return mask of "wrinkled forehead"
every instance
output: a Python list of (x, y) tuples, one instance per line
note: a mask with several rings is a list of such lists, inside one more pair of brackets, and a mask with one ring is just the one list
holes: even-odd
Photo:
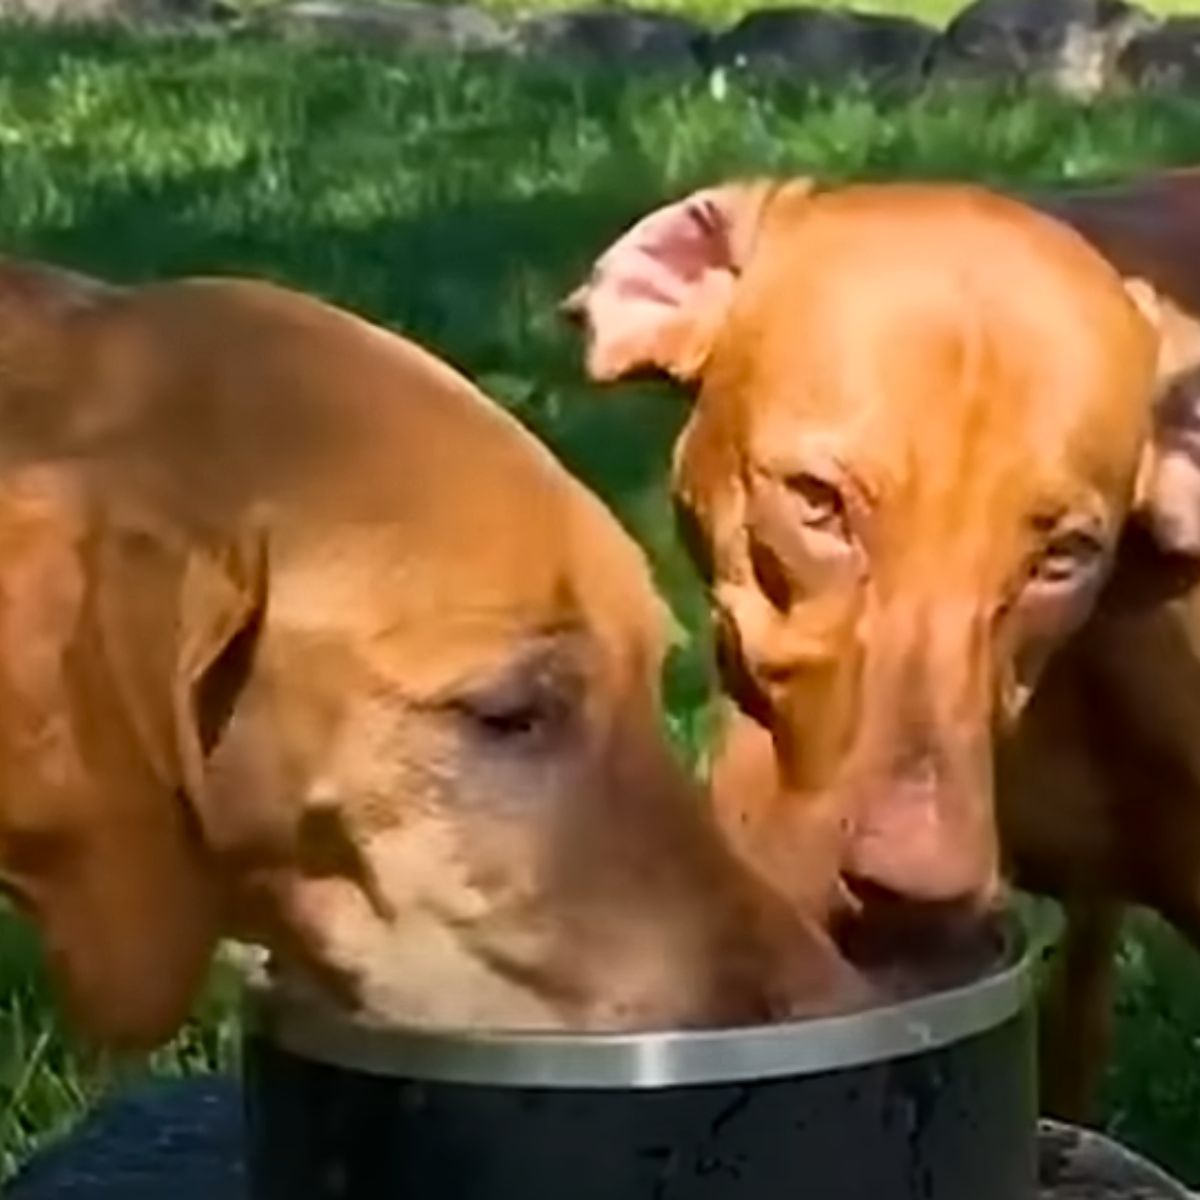
[(582, 487), (566, 477), (550, 482), (526, 477), (524, 487), (491, 494), (485, 489), (467, 492), (454, 503), (430, 504), (412, 518), (364, 523), (330, 523), (323, 529), (308, 524), (293, 534), (293, 549), (273, 585), (272, 618), (278, 629), (312, 634), (330, 644), (346, 647), (416, 695), (441, 691), (529, 654), (560, 653), (586, 673), (614, 670), (658, 655), (664, 636), (663, 613), (639, 548), (606, 509)]
[(931, 491), (977, 487), (1011, 477), (1012, 486), (1055, 494), (1074, 488), (1108, 494), (1126, 487), (1148, 422), (1155, 349), (1149, 329), (1116, 276), (1070, 232), (1021, 209), (940, 202), (924, 206), (864, 204), (797, 219), (768, 231), (743, 280), (700, 401), (739, 429), (743, 450), (752, 461), (787, 469), (789, 456), (825, 457), (859, 474), (869, 491), (897, 494), (919, 479)]

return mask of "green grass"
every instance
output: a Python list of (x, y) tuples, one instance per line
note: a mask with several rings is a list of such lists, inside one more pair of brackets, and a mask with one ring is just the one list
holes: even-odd
[(1109, 1127), (1115, 1135), (1176, 1170), (1181, 1177), (1196, 1185), (1200, 1180), (1200, 960), (1172, 931), (1143, 915), (1132, 922), (1120, 959), (1122, 985), (1117, 1011), (1117, 1031), (1120, 1049), (1107, 1080), (1105, 1091)]
[[(471, 373), (550, 442), (572, 468), (599, 490), (650, 548), (665, 587), (692, 636), (672, 663), (670, 690), (674, 728), (693, 749), (704, 742), (704, 642), (698, 593), (673, 539), (662, 480), (683, 407), (661, 389), (646, 386), (599, 395), (581, 385), (577, 351), (553, 307), (609, 236), (647, 207), (690, 186), (749, 171), (815, 171), (827, 177), (964, 176), (1002, 183), (1107, 178), (1200, 155), (1200, 102), (1122, 97), (1085, 109), (1031, 95), (876, 97), (849, 88), (837, 94), (733, 91), (721, 100), (696, 84), (524, 74), (500, 65), (406, 64), (386, 55), (219, 40), (137, 42), (115, 36), (7, 33), (0, 41), (0, 244), (124, 281), (192, 272), (249, 272), (309, 289), (410, 333)], [(1200, 1180), (1199, 974), (1193, 958), (1154, 932), (1131, 941), (1126, 955), (1122, 1050), (1109, 1087), (1112, 1118), (1124, 1134)], [(54, 1022), (26, 934), (0, 914), (0, 1175), (69, 1120), (119, 1069), (75, 1054)], [(157, 1071), (186, 1071), (230, 1061), (237, 1033), (226, 989), (218, 985), (192, 1028), (152, 1064)]]

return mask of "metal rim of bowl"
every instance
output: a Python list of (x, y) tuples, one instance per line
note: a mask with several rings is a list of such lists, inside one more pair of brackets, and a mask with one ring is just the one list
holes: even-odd
[(635, 1033), (591, 1033), (409, 1030), (385, 1028), (283, 1001), (264, 984), (248, 986), (248, 1030), (295, 1056), (362, 1073), (441, 1083), (544, 1088), (599, 1089), (651, 1089), (801, 1076), (859, 1067), (932, 1051), (992, 1030), (1019, 1016), (1031, 994), (1031, 959), (1027, 939), (1016, 930), (1003, 966), (972, 983), (883, 1006), (839, 1015), (754, 1027)]

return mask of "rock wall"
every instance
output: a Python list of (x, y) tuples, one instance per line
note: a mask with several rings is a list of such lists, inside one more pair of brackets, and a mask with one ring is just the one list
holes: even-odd
[(1200, 88), (1200, 15), (1160, 19), (1130, 0), (974, 0), (941, 31), (910, 17), (806, 6), (753, 10), (731, 27), (715, 30), (680, 15), (609, 5), (506, 18), (465, 3), (429, 3), (410, 0), (292, 0), (248, 12), (229, 7), (237, 0), (0, 0), (0, 19), (37, 22), (113, 22), (141, 27), (251, 27), (281, 36), (349, 41), (416, 53), (501, 55), (565, 66), (643, 73), (647, 71), (703, 74), (739, 72), (802, 84), (831, 85), (853, 79), (917, 86), (931, 80), (1032, 82), (1084, 100), (1118, 88)]

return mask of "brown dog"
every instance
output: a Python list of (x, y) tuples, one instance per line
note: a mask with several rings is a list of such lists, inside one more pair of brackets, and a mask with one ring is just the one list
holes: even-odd
[(1200, 653), (1200, 425), (1200, 335), (1200, 169), (1167, 172), (1118, 186), (1037, 195), (1036, 204), (1073, 225), (1124, 273), (1146, 278), (1170, 303), (1174, 385), (1160, 400), (1155, 432), (1152, 502), (1126, 536), (1112, 581), (1103, 592), (1095, 615), (1051, 667), (1018, 740), (1001, 759), (1001, 826), (1016, 881), (1067, 902), (1067, 931), (1043, 1009), (1043, 1099), (1050, 1112), (1077, 1119), (1088, 1116), (1109, 1047), (1113, 958), (1124, 903), (1153, 907), (1200, 948)]
[(1087, 616), (1106, 574), (1139, 477), (1149, 506), (1158, 502), (1159, 460), (1145, 458), (1160, 350), (1154, 293), (1123, 281), (1075, 232), (1021, 204), (967, 186), (899, 185), (820, 191), (807, 181), (735, 185), (703, 192), (646, 217), (610, 249), (566, 307), (587, 323), (589, 373), (600, 381), (655, 368), (695, 387), (695, 409), (675, 453), (674, 488), (694, 552), (710, 581), (727, 690), (740, 707), (713, 775), (719, 816), (747, 858), (805, 909), (823, 914), (862, 962), (904, 960), (970, 925), (996, 900), (999, 870), (992, 774), (993, 733), (1013, 729), (1051, 653)]
[(1045, 1110), (1070, 1120), (1088, 1119), (1109, 1049), (1114, 956), (1123, 904), (1143, 904), (1156, 910), (1200, 946), (1200, 782), (1197, 737), (1200, 725), (1200, 563), (1164, 552), (1143, 527), (1135, 523), (1125, 533), (1113, 576), (1102, 593), (1093, 617), (1051, 662), (1015, 740), (1001, 747), (998, 764), (1000, 830), (1013, 879), (1025, 888), (1055, 896), (1065, 903), (1068, 922), (1042, 1007), (1042, 1099)]
[(54, 974), (77, 1021), (95, 1036), (121, 1045), (154, 1042), (176, 1027), (223, 932), (263, 939), (291, 970), (357, 1010), (411, 1024), (605, 1028), (755, 1019), (831, 1002), (838, 963), (730, 856), (667, 748), (658, 724), (657, 681), (666, 625), (642, 555), (608, 512), (525, 432), (451, 370), (406, 341), (324, 304), (262, 283), (189, 281), (123, 290), (12, 262), (0, 268), (0, 880), (43, 930)]

